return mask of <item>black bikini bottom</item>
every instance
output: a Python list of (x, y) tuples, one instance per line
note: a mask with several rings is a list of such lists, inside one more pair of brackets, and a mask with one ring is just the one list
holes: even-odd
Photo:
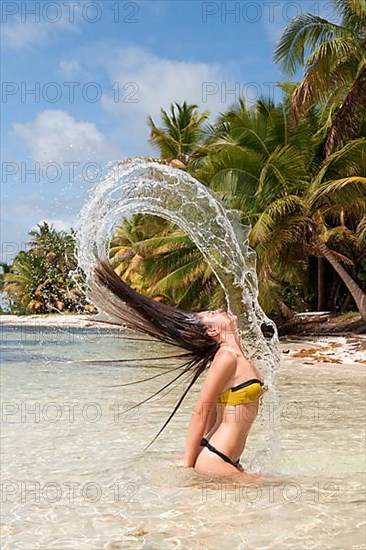
[(208, 450), (217, 455), (223, 460), (228, 463), (229, 463), (241, 471), (242, 471), (242, 468), (240, 464), (240, 459), (234, 462), (226, 455), (218, 450), (213, 446), (211, 445), (207, 439), (203, 438), (202, 438), (200, 442), (200, 446), (209, 448), (208, 449)]

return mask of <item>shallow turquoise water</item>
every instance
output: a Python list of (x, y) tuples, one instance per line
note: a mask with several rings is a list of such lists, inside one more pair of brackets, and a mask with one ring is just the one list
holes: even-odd
[[(274, 411), (269, 394), (264, 401), (260, 418), (254, 425), (242, 462), (252, 471), (264, 464), (267, 471), (285, 478), (284, 485), (247, 489), (216, 482), (204, 483), (192, 473), (175, 465), (173, 460), (183, 451), (186, 429), (197, 388), (189, 396), (177, 416), (155, 444), (144, 450), (167, 416), (180, 388), (129, 413), (120, 415), (130, 404), (150, 395), (161, 386), (164, 376), (140, 385), (110, 388), (106, 386), (140, 379), (169, 367), (173, 361), (136, 363), (97, 363), (98, 360), (144, 357), (172, 353), (166, 345), (122, 339), (120, 333), (104, 329), (2, 327), (2, 513), (3, 549), (117, 549), (124, 548), (173, 549), (177, 548), (192, 549), (360, 549), (365, 547), (364, 498), (365, 460), (365, 377), (362, 365), (308, 365), (287, 357), (278, 378), (282, 406)], [(265, 443), (264, 424), (270, 421), (280, 446), (270, 462), (262, 460)], [(290, 342), (291, 350), (302, 346)]]

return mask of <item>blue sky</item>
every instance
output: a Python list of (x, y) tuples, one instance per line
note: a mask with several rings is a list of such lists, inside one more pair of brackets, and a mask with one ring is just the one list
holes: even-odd
[(94, 1), (62, 1), (20, 2), (3, 0), (2, 5), (2, 237), (2, 261), (10, 262), (28, 239), (28, 231), (44, 220), (51, 222), (58, 229), (67, 229), (72, 226), (90, 189), (108, 162), (129, 156), (155, 154), (148, 142), (148, 114), (158, 123), (160, 107), (167, 108), (171, 102), (186, 100), (210, 111), (213, 118), (242, 95), (250, 102), (261, 95), (280, 97), (274, 86), (283, 78), (272, 60), (273, 48), (277, 38), (294, 15), (311, 11), (331, 20), (333, 15), (330, 2), (291, 1), (205, 2), (196, 0)]

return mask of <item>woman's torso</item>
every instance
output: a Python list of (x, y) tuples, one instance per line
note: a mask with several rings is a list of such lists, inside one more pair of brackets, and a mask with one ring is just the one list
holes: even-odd
[[(216, 406), (216, 421), (214, 426), (207, 435), (213, 445), (218, 446), (219, 449), (233, 458), (239, 457), (242, 453), (245, 443), (246, 436), (258, 413), (259, 397), (253, 401), (246, 402), (235, 405), (218, 403)], [(235, 388), (251, 380), (256, 380), (263, 382), (262, 376), (250, 360), (231, 346), (223, 345), (224, 348), (232, 351), (236, 357), (236, 367), (234, 375), (229, 381), (227, 386), (222, 391), (219, 396), (230, 397), (231, 388)], [(255, 387), (260, 390), (257, 393), (262, 394), (261, 386), (257, 383)], [(251, 395), (244, 388), (242, 391), (244, 396)], [(256, 397), (255, 391), (252, 397)], [(243, 401), (246, 401), (245, 396)]]

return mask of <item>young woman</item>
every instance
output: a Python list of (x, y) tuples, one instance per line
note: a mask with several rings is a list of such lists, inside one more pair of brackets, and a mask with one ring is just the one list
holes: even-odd
[(244, 450), (249, 431), (258, 413), (259, 399), (266, 388), (260, 374), (243, 350), (240, 344), (236, 316), (221, 310), (207, 311), (198, 314), (199, 319), (206, 325), (208, 335), (220, 345), (205, 377), (189, 426), (185, 452), (184, 465), (195, 468), (197, 472), (224, 475), (230, 475), (242, 470), (239, 460)]
[(175, 372), (173, 378), (162, 386), (156, 393), (143, 401), (147, 401), (167, 388), (178, 380), (188, 380), (182, 394), (169, 417), (150, 444), (157, 438), (173, 417), (190, 389), (200, 376), (207, 372), (189, 424), (183, 466), (195, 468), (198, 473), (218, 476), (236, 474), (243, 471), (239, 463), (239, 459), (244, 449), (249, 431), (258, 413), (259, 399), (265, 389), (261, 376), (240, 345), (236, 316), (222, 309), (197, 313), (186, 312), (141, 295), (123, 282), (114, 271), (108, 261), (101, 260), (95, 267), (90, 283), (90, 298), (97, 307), (109, 315), (110, 322), (121, 324), (186, 351), (186, 353), (171, 356), (185, 358), (183, 363), (159, 374), (151, 376), (140, 382)]

